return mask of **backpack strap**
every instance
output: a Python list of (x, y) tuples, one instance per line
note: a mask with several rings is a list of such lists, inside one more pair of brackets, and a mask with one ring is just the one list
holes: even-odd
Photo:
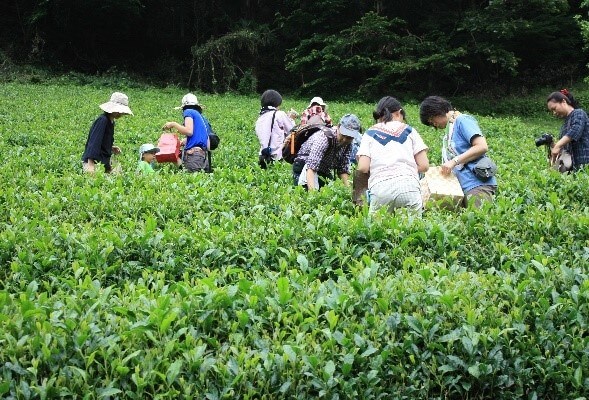
[(275, 120), (275, 118), (277, 110), (275, 110), (273, 114), (271, 125), (271, 126), (270, 132), (269, 139), (267, 147), (270, 147), (272, 136), (271, 137), (272, 133), (273, 127)]

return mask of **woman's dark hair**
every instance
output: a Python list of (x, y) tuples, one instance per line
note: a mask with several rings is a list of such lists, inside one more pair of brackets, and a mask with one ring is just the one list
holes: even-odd
[(261, 106), (264, 107), (273, 106), (271, 107), (276, 107), (280, 106), (282, 102), (282, 98), (280, 94), (275, 90), (269, 89), (264, 92), (261, 97)]
[(574, 97), (567, 89), (563, 89), (557, 92), (552, 92), (548, 97), (546, 102), (554, 101), (559, 103), (564, 100), (567, 104), (571, 105), (574, 109), (580, 108), (580, 104)]
[(376, 109), (373, 113), (373, 117), (376, 121), (387, 122), (391, 121), (393, 119), (392, 114), (395, 112), (399, 111), (405, 120), (406, 114), (402, 107), (401, 103), (395, 98), (391, 96), (386, 96), (381, 98), (377, 104)]
[(432, 118), (446, 115), (448, 112), (454, 110), (450, 102), (444, 98), (439, 96), (429, 96), (423, 100), (421, 104), (419, 109), (420, 119), (423, 124), (427, 126), (433, 126), (430, 122)]
[(199, 105), (186, 105), (182, 107), (182, 110), (191, 109), (195, 110), (202, 114), (202, 107)]

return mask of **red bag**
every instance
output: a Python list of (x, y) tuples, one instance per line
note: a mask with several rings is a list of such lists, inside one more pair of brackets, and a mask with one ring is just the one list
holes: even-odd
[(158, 163), (163, 163), (168, 162), (177, 163), (180, 158), (180, 146), (181, 142), (177, 135), (169, 133), (162, 133), (158, 141), (157, 146), (160, 150), (155, 156)]

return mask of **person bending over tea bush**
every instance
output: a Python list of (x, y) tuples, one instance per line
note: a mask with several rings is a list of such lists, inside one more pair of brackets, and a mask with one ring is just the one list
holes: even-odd
[(429, 162), (427, 155), (428, 148), (417, 131), (405, 123), (405, 114), (400, 102), (394, 97), (386, 96), (379, 101), (373, 114), (376, 124), (369, 128), (363, 136), (358, 153), (358, 171), (369, 174), (368, 186), (370, 195), (370, 212), (373, 213), (382, 207), (387, 207), (389, 212), (393, 212), (397, 208), (407, 208), (421, 214), (423, 208), (419, 174), (428, 170)]
[(331, 170), (336, 170), (338, 175), (346, 186), (349, 186), (350, 158), (352, 141), (360, 135), (361, 125), (358, 117), (352, 114), (346, 114), (341, 119), (339, 124), (334, 128), (324, 127), (312, 135), (308, 140), (303, 143), (294, 160), (292, 168), (294, 184), (303, 186), (308, 190), (315, 190), (320, 188), (329, 180), (335, 179)]
[(182, 161), (187, 171), (191, 172), (204, 171), (209, 171), (209, 162), (208, 151), (210, 147), (207, 124), (202, 114), (202, 108), (194, 94), (189, 93), (182, 97), (181, 106), (176, 108), (183, 110), (183, 125), (173, 121), (166, 122), (163, 126), (163, 129), (168, 130), (175, 129), (181, 134), (186, 136), (186, 140), (184, 148)]
[(261, 97), (261, 107), (258, 118), (255, 125), (255, 131), (260, 144), (260, 148), (258, 156), (259, 164), (262, 169), (266, 169), (267, 165), (282, 158), (282, 149), (285, 137), (289, 131), (294, 127), (294, 121), (285, 112), (278, 109), (282, 103), (282, 97), (277, 91), (269, 89), (264, 92)]
[(420, 119), (423, 124), (439, 129), (446, 129), (442, 149), (442, 173), (449, 174), (453, 171), (456, 175), (464, 193), (464, 206), (471, 202), (475, 207), (480, 207), (483, 201), (492, 200), (497, 190), (497, 180), (495, 176), (496, 167), (486, 155), (488, 145), (475, 118), (454, 110), (450, 102), (444, 98), (437, 96), (429, 96), (423, 100), (419, 109)]
[(82, 157), (83, 169), (84, 172), (95, 173), (97, 163), (103, 164), (106, 172), (111, 173), (113, 169), (111, 163), (111, 158), (112, 154), (119, 154), (121, 151), (119, 147), (114, 145), (114, 136), (115, 120), (124, 115), (134, 115), (129, 107), (128, 97), (124, 93), (118, 92), (114, 92), (108, 102), (104, 103), (98, 106), (105, 112), (95, 120), (90, 129)]
[(586, 112), (581, 108), (575, 98), (566, 88), (558, 92), (554, 92), (549, 95), (547, 99), (547, 106), (554, 116), (565, 119), (560, 131), (559, 139), (551, 148), (551, 161), (555, 162), (562, 149), (568, 151), (572, 157), (572, 166), (573, 170), (577, 170), (589, 163), (589, 119)]

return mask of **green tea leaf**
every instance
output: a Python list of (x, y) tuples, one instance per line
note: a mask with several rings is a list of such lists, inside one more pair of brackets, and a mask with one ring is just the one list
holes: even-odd
[(580, 365), (575, 370), (573, 377), (573, 383), (574, 383), (576, 387), (582, 387), (583, 383), (583, 371)]
[(302, 254), (298, 254), (297, 257), (297, 262), (302, 272), (307, 272), (309, 269), (309, 264), (307, 258)]
[(333, 331), (337, 325), (339, 318), (339, 316), (332, 310), (330, 310), (326, 312), (326, 318), (329, 324), (329, 328)]
[(2, 381), (4, 382), (0, 382), (0, 395), (2, 395), (8, 393), (10, 389), (10, 382), (6, 381)]
[(295, 362), (296, 360), (297, 355), (291, 346), (289, 345), (284, 345), (282, 346), (284, 353), (285, 354), (286, 354), (290, 362)]
[(324, 368), (324, 371), (328, 378), (333, 378), (333, 375), (335, 371), (335, 364), (333, 361), (329, 360), (326, 364)]
[(178, 375), (179, 374), (183, 364), (182, 360), (179, 359), (177, 360), (171, 364), (166, 373), (166, 380), (169, 386), (170, 385), (176, 380), (176, 379)]
[(468, 369), (468, 372), (473, 376), (476, 378), (479, 378), (481, 374), (481, 372), (478, 364), (467, 367), (469, 368)]
[(112, 388), (107, 388), (99, 389), (97, 390), (98, 394), (98, 398), (105, 398), (116, 395), (123, 392), (119, 389), (114, 388), (110, 387)]
[(292, 296), (290, 290), (290, 281), (285, 277), (280, 277), (277, 281), (277, 288), (279, 296), (279, 301), (282, 305), (286, 304), (290, 301)]

